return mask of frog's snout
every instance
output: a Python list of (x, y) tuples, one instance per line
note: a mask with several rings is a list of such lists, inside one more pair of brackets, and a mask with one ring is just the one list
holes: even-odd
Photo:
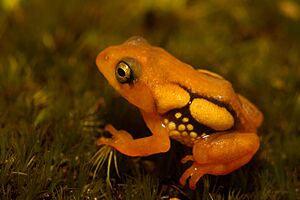
[(99, 53), (96, 59), (96, 64), (99, 69), (101, 69), (102, 66), (106, 64), (104, 62), (109, 60), (110, 58), (108, 54), (104, 51), (103, 51)]

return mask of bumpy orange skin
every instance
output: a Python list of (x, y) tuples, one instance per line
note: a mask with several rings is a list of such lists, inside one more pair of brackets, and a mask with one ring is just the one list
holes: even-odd
[[(191, 189), (195, 189), (197, 181), (205, 174), (223, 175), (229, 173), (247, 163), (259, 148), (259, 139), (255, 130), (262, 124), (263, 114), (248, 100), (235, 92), (230, 83), (220, 76), (205, 70), (196, 70), (189, 65), (180, 61), (162, 49), (152, 46), (140, 37), (134, 37), (120, 45), (109, 47), (99, 54), (96, 61), (98, 68), (112, 86), (125, 98), (131, 103), (138, 107), (147, 125), (153, 134), (149, 137), (137, 139), (133, 139), (129, 133), (123, 130), (117, 130), (111, 125), (107, 125), (105, 129), (113, 135), (112, 139), (100, 138), (96, 142), (100, 145), (108, 145), (129, 156), (145, 156), (168, 151), (170, 147), (170, 137), (192, 148), (194, 153), (183, 158), (181, 162), (193, 161), (192, 166), (187, 169), (180, 179), (180, 183), (184, 185), (189, 177), (189, 185)], [(139, 65), (134, 68), (137, 78), (131, 83), (120, 83), (115, 75), (116, 65), (128, 58), (133, 59)]]

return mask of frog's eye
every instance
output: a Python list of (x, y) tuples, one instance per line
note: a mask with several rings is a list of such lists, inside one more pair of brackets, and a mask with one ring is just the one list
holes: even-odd
[(131, 58), (124, 58), (123, 60), (118, 63), (115, 69), (115, 76), (119, 83), (133, 83), (138, 77), (140, 73), (140, 66), (138, 62), (135, 59)]
[(128, 64), (123, 61), (122, 61), (118, 63), (115, 70), (115, 74), (117, 79), (120, 83), (127, 83), (132, 82), (133, 78), (132, 70), (129, 66)]

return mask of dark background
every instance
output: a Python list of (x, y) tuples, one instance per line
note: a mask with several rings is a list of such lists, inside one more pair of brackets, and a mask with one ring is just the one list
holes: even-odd
[[(129, 1), (121, 0), (99, 1), (85, 0), (46, 1), (34, 0), (1, 0), (0, 5), (0, 199), (153, 199), (174, 196), (189, 199), (295, 199), (300, 197), (300, 135), (300, 36), (300, 0), (249, 0), (237, 1), (231, 0), (207, 1), (185, 0), (137, 0)], [(105, 182), (107, 163), (93, 176), (95, 160), (91, 159), (99, 148), (95, 143), (97, 137), (104, 134), (102, 128), (104, 124), (109, 123), (130, 131), (148, 134), (146, 129), (137, 111), (126, 103), (108, 84), (95, 66), (96, 55), (107, 46), (120, 43), (134, 35), (141, 35), (154, 45), (161, 46), (181, 60), (198, 68), (207, 69), (220, 74), (231, 82), (236, 90), (252, 101), (263, 111), (265, 118), (259, 133), (261, 140), (261, 148), (254, 158), (249, 164), (226, 176), (206, 176), (199, 182), (197, 191), (191, 191), (178, 185), (178, 179), (181, 173), (187, 166), (179, 163), (180, 159), (188, 150), (174, 141), (170, 153), (144, 158), (128, 158), (116, 153), (121, 178), (117, 176), (112, 161), (110, 174), (113, 190)]]

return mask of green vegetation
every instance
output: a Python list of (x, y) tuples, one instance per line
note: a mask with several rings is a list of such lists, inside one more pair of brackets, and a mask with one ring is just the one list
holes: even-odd
[[(0, 0), (0, 199), (166, 199), (171, 196), (177, 196), (183, 199), (296, 199), (300, 197), (300, 96), (300, 2), (296, 0), (237, 1), (147, 0), (122, 1), (64, 0), (43, 1), (35, 0)], [(261, 141), (261, 148), (254, 158), (249, 164), (226, 176), (213, 176), (207, 175), (199, 182), (197, 190), (193, 191), (178, 184), (178, 178), (188, 165), (178, 163), (188, 150), (174, 141), (170, 152), (145, 158), (129, 158), (113, 151), (109, 148), (99, 149), (95, 142), (98, 136), (106, 135), (102, 128), (107, 122), (136, 134), (140, 137), (150, 134), (137, 111), (125, 102), (106, 82), (95, 66), (96, 54), (109, 45), (121, 43), (132, 35), (142, 35), (151, 43), (163, 47), (180, 59), (194, 66), (211, 70), (220, 74), (232, 82), (236, 90), (254, 102), (264, 112), (265, 118), (263, 125), (259, 130)]]

